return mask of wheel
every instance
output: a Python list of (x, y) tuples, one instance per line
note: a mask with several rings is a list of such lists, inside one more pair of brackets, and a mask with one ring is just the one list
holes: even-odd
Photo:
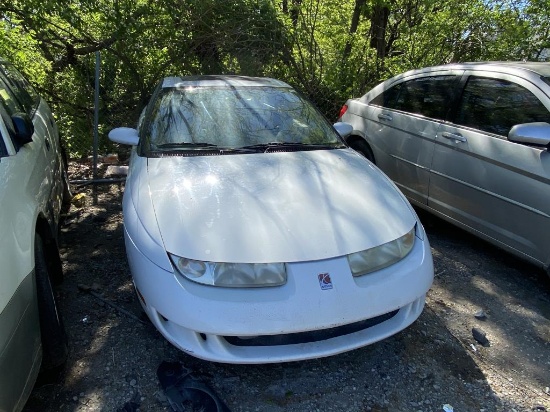
[(349, 141), (349, 146), (353, 149), (361, 154), (374, 164), (375, 162), (373, 153), (367, 142), (361, 138), (353, 138), (355, 139)]
[(68, 213), (71, 205), (72, 197), (72, 193), (70, 187), (68, 173), (68, 158), (65, 147), (61, 144), (61, 150), (63, 167), (62, 174), (62, 182), (63, 188), (61, 213), (64, 214)]
[(35, 273), (40, 327), (43, 350), (42, 371), (49, 371), (57, 369), (63, 366), (68, 356), (68, 341), (61, 316), (58, 310), (52, 287), (50, 276), (50, 271), (43, 241), (39, 234), (36, 234), (35, 241)]
[(66, 215), (69, 211), (71, 204), (72, 198), (72, 194), (69, 183), (69, 179), (68, 176), (67, 171), (63, 171), (62, 181), (63, 187), (62, 197), (61, 214)]

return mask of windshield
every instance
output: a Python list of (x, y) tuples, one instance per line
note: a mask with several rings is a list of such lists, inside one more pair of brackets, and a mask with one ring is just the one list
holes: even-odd
[(252, 87), (200, 87), (168, 88), (161, 91), (156, 100), (149, 116), (150, 121), (144, 124), (144, 134), (149, 150), (154, 151), (194, 150), (233, 149), (257, 147), (263, 145), (280, 143), (291, 144), (296, 151), (303, 145), (341, 146), (342, 142), (332, 127), (314, 107), (290, 88), (270, 87)]

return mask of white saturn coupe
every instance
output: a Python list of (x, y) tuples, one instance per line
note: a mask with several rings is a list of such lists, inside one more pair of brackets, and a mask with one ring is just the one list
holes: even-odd
[(233, 76), (167, 77), (159, 84), (140, 119), (138, 128), (116, 128), (109, 133), (110, 140), (133, 146), (123, 202), (126, 249), (136, 291), (145, 312), (164, 337), (187, 354), (207, 360), (230, 363), (270, 363), (317, 358), (355, 349), (391, 336), (411, 324), (421, 314), (433, 276), (433, 264), (428, 239), (412, 207), (391, 181), (367, 159), (345, 145), (343, 137), (353, 129), (343, 122), (331, 126), (315, 108), (287, 84), (273, 79)]

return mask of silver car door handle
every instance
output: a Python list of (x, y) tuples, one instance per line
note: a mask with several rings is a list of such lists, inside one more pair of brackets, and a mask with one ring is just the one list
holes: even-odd
[(460, 135), (461, 134), (447, 132), (443, 132), (441, 136), (447, 139), (454, 140), (457, 142), (466, 142), (467, 140), (464, 136)]
[(393, 120), (391, 115), (380, 113), (379, 115), (378, 113), (378, 117), (381, 121), (382, 120), (392, 121)]

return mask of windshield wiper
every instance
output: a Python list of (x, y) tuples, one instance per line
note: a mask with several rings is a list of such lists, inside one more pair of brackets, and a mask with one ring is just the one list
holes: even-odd
[(198, 142), (199, 143), (191, 142), (174, 142), (170, 143), (165, 143), (158, 145), (156, 145), (156, 148), (167, 148), (165, 149), (174, 148), (217, 148), (218, 146), (214, 144)]
[(195, 143), (191, 142), (174, 142), (170, 143), (166, 143), (157, 145), (155, 147), (156, 150), (163, 149), (179, 149), (182, 151), (187, 151), (187, 153), (196, 152), (208, 151), (221, 154), (255, 153), (257, 150), (244, 147), (235, 147), (237, 148), (229, 147), (219, 146), (215, 144), (200, 142)]
[(266, 152), (271, 149), (282, 148), (306, 150), (331, 149), (345, 147), (344, 145), (336, 142), (335, 143), (313, 144), (304, 143), (296, 142), (268, 142), (270, 143), (265, 143), (243, 146), (242, 149), (251, 149)]

